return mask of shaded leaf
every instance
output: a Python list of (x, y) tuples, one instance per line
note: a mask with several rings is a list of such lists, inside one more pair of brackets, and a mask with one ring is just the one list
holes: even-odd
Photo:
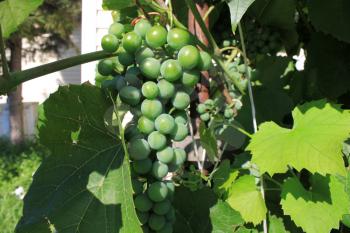
[(231, 23), (232, 31), (235, 32), (238, 24), (245, 13), (249, 7), (255, 0), (230, 0), (226, 2), (228, 6), (230, 11)]
[(230, 161), (226, 159), (221, 162), (214, 174), (212, 179), (214, 183), (213, 189), (218, 195), (223, 197), (225, 199), (230, 188), (236, 179), (238, 177), (239, 173), (236, 169), (232, 169), (230, 163)]
[(215, 206), (210, 209), (210, 216), (213, 227), (212, 233), (233, 233), (236, 228), (240, 225), (242, 225), (245, 223), (239, 213), (231, 208), (226, 202), (220, 201), (215, 205)]
[(214, 131), (210, 128), (207, 128), (204, 122), (201, 122), (200, 126), (199, 127), (200, 141), (203, 148), (205, 149), (208, 156), (209, 160), (213, 162), (217, 158), (218, 152), (217, 142)]

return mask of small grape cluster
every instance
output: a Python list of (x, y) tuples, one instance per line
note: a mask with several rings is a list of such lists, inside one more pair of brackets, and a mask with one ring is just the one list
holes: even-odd
[[(133, 178), (134, 200), (136, 211), (144, 232), (170, 233), (174, 231), (172, 225), (175, 220), (175, 213), (171, 203), (174, 193), (174, 182), (167, 179), (168, 173), (177, 171), (187, 159), (186, 151), (181, 148), (173, 148), (171, 143), (184, 140), (188, 135), (187, 110), (190, 104), (190, 95), (200, 78), (200, 71), (209, 69), (211, 64), (211, 58), (209, 54), (199, 50), (191, 44), (192, 38), (188, 31), (178, 28), (173, 28), (168, 31), (162, 26), (158, 24), (152, 25), (148, 20), (142, 19), (134, 25), (133, 31), (125, 32), (123, 24), (115, 23), (109, 28), (109, 34), (103, 37), (102, 46), (105, 51), (112, 53), (116, 52), (118, 62), (127, 68), (123, 76), (114, 74), (116, 65), (111, 59), (102, 60), (98, 66), (98, 71), (103, 75), (112, 75), (114, 79), (103, 82), (101, 87), (114, 88), (119, 94), (120, 101), (131, 107), (134, 114), (134, 120), (125, 128), (125, 138), (129, 140), (128, 151), (131, 162), (131, 169)], [(118, 47), (121, 40), (121, 48)]]
[(225, 105), (221, 106), (216, 102), (221, 102), (221, 100), (216, 101), (212, 99), (208, 99), (203, 103), (201, 103), (197, 105), (197, 111), (199, 114), (202, 121), (206, 122), (210, 121), (211, 118), (218, 114), (223, 114), (224, 117), (228, 120), (233, 119), (234, 115), (234, 111), (232, 107), (233, 106)]

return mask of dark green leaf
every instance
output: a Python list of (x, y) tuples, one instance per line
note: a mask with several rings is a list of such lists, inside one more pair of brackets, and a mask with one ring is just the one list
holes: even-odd
[(136, 5), (136, 0), (103, 0), (103, 7), (104, 9), (113, 10), (120, 10), (126, 8), (131, 7), (135, 5)]
[(206, 151), (207, 154), (210, 161), (215, 161), (215, 158), (216, 160), (218, 154), (217, 141), (215, 135), (215, 134), (211, 128), (207, 128), (205, 124), (206, 123), (201, 122), (199, 129), (200, 135), (200, 140), (201, 144)]
[(23, 216), (17, 227), (16, 232), (31, 233), (51, 233), (54, 228), (57, 232), (74, 233), (87, 233), (106, 232), (113, 233), (122, 232), (126, 233), (133, 232), (138, 233), (142, 232), (134, 209), (133, 196), (128, 159), (124, 154), (120, 140), (108, 131), (104, 124), (104, 115), (112, 104), (99, 88), (87, 85), (77, 86), (73, 85), (59, 88), (43, 105), (43, 112), (41, 116), (39, 133), (41, 142), (52, 152), (51, 156), (44, 161), (36, 173), (28, 193), (25, 198)]
[(231, 208), (226, 202), (220, 201), (215, 205), (215, 206), (210, 209), (210, 216), (213, 227), (212, 233), (233, 233), (236, 228), (240, 225), (242, 225), (245, 223), (239, 213)]
[(255, 0), (230, 0), (226, 2), (230, 10), (231, 22), (232, 31), (235, 32), (238, 24), (245, 13), (249, 7)]

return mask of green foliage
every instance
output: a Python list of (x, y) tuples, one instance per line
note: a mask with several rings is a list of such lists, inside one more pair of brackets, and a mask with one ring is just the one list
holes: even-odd
[(18, 29), (18, 26), (22, 24), (32, 12), (36, 10), (43, 2), (43, 0), (33, 0), (29, 1), (21, 0), (6, 0), (1, 2), (0, 3), (0, 20), (2, 28), (2, 30), (4, 38), (9, 38), (11, 34), (12, 33)]
[(245, 13), (249, 7), (255, 0), (231, 0), (227, 2), (227, 4), (230, 10), (231, 20), (232, 31), (235, 32), (238, 24)]
[(289, 166), (293, 167), (299, 171), (306, 169), (313, 173), (317, 172), (323, 175), (330, 174), (345, 174), (345, 170), (341, 152), (342, 146), (342, 142), (349, 137), (350, 113), (348, 110), (342, 110), (339, 105), (327, 103), (325, 100), (319, 100), (301, 105), (293, 110), (294, 125), (292, 129), (282, 128), (272, 122), (267, 122), (260, 125), (259, 130), (253, 137), (247, 149), (253, 153), (252, 161), (258, 165), (261, 173), (267, 172), (271, 175), (278, 173), (283, 173), (287, 171)]
[(218, 152), (217, 141), (214, 133), (212, 129), (207, 127), (204, 123), (205, 122), (201, 122), (199, 130), (201, 144), (206, 151), (208, 157), (211, 161), (215, 161), (216, 157), (217, 159)]
[(277, 217), (273, 215), (269, 217), (269, 233), (288, 233), (290, 232), (286, 230), (283, 221), (283, 219)]
[(348, 207), (350, 203), (349, 199), (344, 190), (344, 184), (338, 180), (335, 176), (323, 176), (316, 174), (310, 178), (310, 190), (305, 189), (298, 179), (294, 178), (290, 178), (286, 180), (282, 187), (281, 204), (285, 215), (289, 215), (296, 225), (302, 227), (305, 232), (310, 233), (329, 233), (332, 228), (339, 228), (339, 222), (344, 214), (349, 213), (349, 209)]
[[(132, 196), (132, 188), (128, 161), (122, 148), (120, 140), (114, 135), (107, 131), (104, 124), (104, 114), (112, 103), (108, 101), (100, 89), (89, 85), (62, 87), (44, 103), (44, 114), (41, 119), (39, 134), (42, 142), (53, 153), (41, 165), (34, 178), (33, 183), (25, 199), (23, 217), (19, 223), (16, 232), (48, 232), (52, 223), (56, 230), (92, 232), (102, 231), (110, 229), (116, 229), (120, 232), (141, 232), (134, 207)], [(72, 133), (79, 131), (79, 137), (72, 140)]]

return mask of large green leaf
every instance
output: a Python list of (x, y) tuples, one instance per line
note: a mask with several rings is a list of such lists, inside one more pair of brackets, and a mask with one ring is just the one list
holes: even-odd
[(43, 0), (6, 0), (0, 2), (0, 22), (2, 27), (3, 37), (7, 38), (11, 35), (10, 34), (17, 30), (17, 27), (25, 21), (30, 14), (32, 12), (36, 10), (43, 2)]
[(252, 138), (250, 143), (247, 148), (252, 154), (252, 162), (257, 164), (262, 174), (266, 172), (271, 175), (278, 173), (283, 173), (288, 170), (288, 166), (292, 166), (299, 171), (305, 168), (312, 173), (318, 172), (323, 175), (330, 174), (345, 174), (345, 169), (341, 151), (343, 141), (349, 137), (350, 127), (350, 111), (341, 109), (339, 105), (327, 103), (324, 99), (304, 104), (295, 108), (293, 111), (294, 125), (292, 129), (283, 128), (272, 122), (267, 122), (260, 125), (259, 130)]
[(113, 233), (122, 232), (126, 233), (133, 232), (142, 233), (135, 211), (133, 201), (133, 192), (131, 182), (128, 158), (124, 154), (120, 140), (106, 129), (104, 122), (104, 115), (112, 104), (99, 88), (87, 85), (62, 87), (47, 100), (43, 105), (43, 115), (41, 116), (39, 133), (41, 142), (50, 149), (52, 155), (44, 161), (36, 173), (28, 193), (25, 198), (23, 216), (18, 225), (16, 232), (31, 233), (50, 233), (49, 228), (54, 228), (57, 232), (72, 233), (89, 233), (104, 232)]
[(326, 177), (316, 174), (310, 179), (311, 186), (310, 190), (306, 190), (297, 178), (290, 178), (283, 184), (281, 198), (282, 196), (281, 204), (285, 215), (289, 215), (297, 226), (301, 226), (306, 233), (329, 233), (332, 228), (339, 228), (339, 222), (344, 214), (349, 213), (349, 208), (350, 202), (344, 190), (344, 184), (335, 177), (327, 175)]
[(307, 2), (310, 19), (312, 23), (316, 29), (326, 33), (329, 33), (341, 40), (348, 42), (350, 42), (350, 29), (349, 24), (350, 20), (350, 16), (349, 12), (350, 8), (350, 1), (346, 0), (333, 0), (330, 5), (330, 2), (326, 0), (309, 0)]
[(277, 217), (273, 215), (269, 217), (269, 233), (288, 233), (290, 232), (286, 230), (282, 219)]
[(235, 32), (238, 24), (245, 13), (249, 7), (255, 0), (231, 0), (227, 1), (228, 8), (229, 6), (231, 21), (232, 31)]
[[(217, 197), (210, 188), (204, 188), (193, 192), (184, 187), (178, 187), (175, 192), (175, 196), (173, 204), (176, 211), (176, 222), (174, 228), (174, 233), (214, 233), (228, 233), (233, 232), (234, 227), (243, 224), (242, 218), (240, 217), (239, 213), (235, 211), (226, 204), (221, 201), (218, 201)], [(232, 231), (224, 231), (227, 229), (232, 229)]]
[(232, 186), (231, 185), (229, 196), (226, 200), (231, 207), (239, 212), (244, 220), (247, 222), (251, 222), (255, 225), (259, 224), (263, 219), (264, 221), (267, 211), (266, 206), (261, 194), (257, 187), (255, 183), (255, 177), (248, 175), (244, 175), (236, 180)]

